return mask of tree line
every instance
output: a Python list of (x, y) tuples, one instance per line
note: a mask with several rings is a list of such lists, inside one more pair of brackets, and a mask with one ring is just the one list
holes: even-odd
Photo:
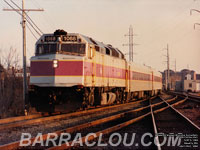
[(18, 52), (17, 54), (17, 50), (12, 47), (10, 47), (9, 51), (5, 52), (7, 53), (2, 54), (2, 51), (0, 51), (0, 118), (12, 117), (15, 116), (22, 115), (23, 113), (23, 80), (22, 69), (19, 64), (20, 62), (20, 58)]

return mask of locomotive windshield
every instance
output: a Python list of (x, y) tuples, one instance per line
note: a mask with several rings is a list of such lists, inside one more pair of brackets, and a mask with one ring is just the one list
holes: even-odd
[(60, 45), (58, 44), (38, 44), (36, 48), (36, 55), (53, 54), (59, 54), (76, 55), (84, 55), (85, 53), (85, 44), (75, 43), (71, 44), (71, 43), (68, 44), (64, 43)]
[(76, 54), (74, 55), (79, 54), (81, 55), (85, 54), (85, 44), (62, 44), (61, 47), (61, 52), (64, 53), (70, 54), (71, 53), (72, 54)]
[(38, 44), (36, 48), (36, 55), (47, 54), (52, 53), (56, 53), (58, 49), (58, 44)]

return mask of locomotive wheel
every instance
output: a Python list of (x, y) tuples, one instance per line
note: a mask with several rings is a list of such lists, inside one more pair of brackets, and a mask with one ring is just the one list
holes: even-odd
[(83, 99), (82, 108), (85, 109), (89, 107), (89, 106), (93, 106), (94, 104), (94, 88), (91, 88), (89, 91), (86, 87), (83, 92), (84, 92), (83, 95)]
[(101, 105), (102, 95), (102, 94), (104, 90), (103, 88), (95, 88), (94, 93), (94, 99), (95, 97), (94, 105), (96, 106)]
[(117, 103), (120, 104), (118, 103), (123, 103), (123, 94), (121, 90), (117, 89), (116, 93), (117, 99)]
[(94, 89), (91, 89), (88, 97), (89, 105), (92, 106), (94, 105)]
[(89, 94), (87, 90), (86, 88), (83, 92), (83, 98), (82, 96), (83, 100), (81, 108), (84, 110), (88, 107), (88, 94)]

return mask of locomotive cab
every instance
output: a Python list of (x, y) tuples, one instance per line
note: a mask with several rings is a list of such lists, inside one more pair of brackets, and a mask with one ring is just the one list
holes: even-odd
[[(83, 60), (85, 59), (86, 53), (86, 44), (81, 38), (78, 34), (67, 34), (66, 32), (58, 30), (52, 35), (53, 34), (46, 34), (44, 35), (37, 41), (35, 51), (35, 56), (31, 58), (31, 71), (30, 84), (33, 84), (40, 87), (49, 86), (51, 87), (66, 86), (80, 85), (83, 84), (83, 80), (81, 76), (83, 75)], [(73, 77), (73, 79), (70, 79), (70, 76)], [(75, 80), (74, 79), (74, 77), (78, 77)]]
[[(35, 55), (31, 59), (31, 66), (30, 83), (29, 96), (30, 102), (33, 107), (37, 106), (37, 111), (52, 111), (45, 109), (51, 107), (47, 105), (52, 105), (52, 107), (56, 104), (62, 104), (70, 99), (75, 102), (78, 98), (73, 96), (69, 93), (75, 93), (79, 98), (80, 94), (80, 90), (79, 87), (82, 87), (84, 83), (84, 61), (86, 58), (88, 52), (86, 50), (87, 44), (79, 34), (70, 33), (70, 34), (62, 30), (57, 30), (52, 34), (45, 34), (36, 42), (35, 49)], [(67, 108), (72, 108), (72, 106), (70, 107), (68, 106)]]

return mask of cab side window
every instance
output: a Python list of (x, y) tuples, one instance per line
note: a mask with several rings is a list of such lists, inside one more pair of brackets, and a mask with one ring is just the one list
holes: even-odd
[(109, 55), (110, 55), (110, 51), (107, 47), (106, 49), (106, 54)]
[(100, 49), (99, 46), (97, 46), (95, 45), (96, 52), (97, 50), (99, 53)]

